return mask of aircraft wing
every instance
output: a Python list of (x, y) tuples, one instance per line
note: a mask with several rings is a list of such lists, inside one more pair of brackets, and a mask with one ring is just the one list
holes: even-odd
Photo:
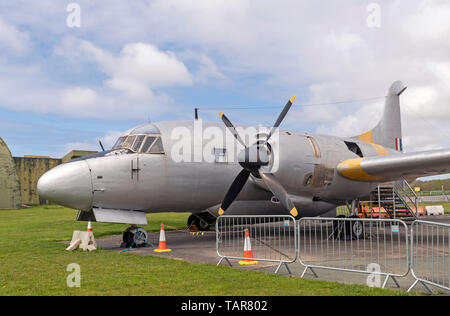
[(437, 150), (402, 154), (397, 154), (346, 160), (340, 163), (337, 168), (339, 174), (346, 178), (359, 181), (374, 182), (384, 182), (396, 180), (403, 178), (412, 179), (420, 177), (436, 175), (450, 173), (450, 149)]

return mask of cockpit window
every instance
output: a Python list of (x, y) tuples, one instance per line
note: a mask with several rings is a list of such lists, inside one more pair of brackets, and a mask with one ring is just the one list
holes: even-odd
[(130, 148), (131, 149), (133, 144), (136, 137), (137, 136), (128, 136), (126, 140), (121, 147), (128, 148)]
[(123, 144), (127, 137), (123, 136), (124, 137), (120, 137), (117, 141), (113, 147), (113, 149), (120, 148)]
[(134, 152), (139, 152), (139, 148), (140, 149), (143, 142), (145, 138), (145, 135), (138, 135), (134, 143), (132, 148)]
[(152, 146), (148, 152), (148, 153), (152, 153), (157, 154), (164, 153), (164, 151), (161, 139), (159, 136)]
[(155, 141), (156, 137), (150, 136), (149, 135), (146, 139), (144, 144), (142, 148), (141, 147), (141, 152), (146, 153), (149, 149), (153, 143)]
[(127, 149), (132, 152), (144, 153), (155, 154), (163, 154), (164, 150), (161, 138), (160, 136), (150, 135), (131, 135), (127, 137), (120, 137), (112, 149)]

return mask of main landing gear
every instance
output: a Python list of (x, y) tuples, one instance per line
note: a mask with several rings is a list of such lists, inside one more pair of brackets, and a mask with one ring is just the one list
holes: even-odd
[[(364, 239), (364, 225), (363, 221), (353, 220), (337, 220), (333, 222), (333, 236), (335, 239), (354, 240)], [(342, 215), (341, 215), (336, 218), (348, 218)], [(354, 215), (349, 217), (350, 218), (360, 218)]]
[(346, 220), (339, 220), (333, 221), (333, 236), (335, 239), (354, 240), (364, 239), (364, 222), (360, 220), (353, 220), (355, 219), (359, 219), (358, 215), (358, 210), (360, 206), (360, 202), (359, 199), (351, 200), (351, 204), (348, 203), (348, 201), (346, 202), (349, 213), (349, 217), (342, 215), (337, 216), (337, 218), (349, 218)]
[(143, 228), (133, 225), (128, 228), (127, 228), (123, 234), (123, 241), (121, 245), (121, 248), (137, 248), (146, 247), (148, 243), (148, 232), (144, 229)]

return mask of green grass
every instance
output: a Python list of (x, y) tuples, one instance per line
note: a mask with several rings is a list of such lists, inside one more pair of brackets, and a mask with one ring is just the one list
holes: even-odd
[(423, 204), (425, 205), (423, 206), (431, 206), (438, 205), (442, 205), (445, 211), (445, 214), (450, 214), (450, 202), (428, 202)]
[(411, 187), (420, 187), (422, 192), (423, 191), (441, 191), (444, 186), (444, 190), (448, 190), (449, 187), (450, 189), (450, 179), (437, 179), (439, 180), (425, 181), (416, 181), (411, 184)]
[[(370, 288), (360, 285), (345, 285), (336, 283), (285, 277), (259, 272), (242, 270), (223, 266), (201, 265), (153, 256), (141, 256), (130, 253), (122, 253), (99, 249), (91, 253), (81, 251), (65, 252), (66, 245), (57, 242), (71, 239), (72, 230), (86, 230), (86, 223), (75, 221), (76, 211), (56, 206), (41, 206), (19, 210), (0, 210), (0, 295), (181, 295), (231, 295), (235, 296), (248, 295), (381, 295), (407, 295), (403, 292)], [(186, 220), (189, 214), (170, 214), (149, 214), (149, 225), (145, 227), (148, 231), (158, 231), (161, 221), (169, 229), (186, 227)], [(65, 269), (69, 263), (78, 263), (81, 267), (81, 288), (67, 288), (66, 279), (69, 274)], [(122, 233), (126, 225), (94, 223), (96, 237)]]

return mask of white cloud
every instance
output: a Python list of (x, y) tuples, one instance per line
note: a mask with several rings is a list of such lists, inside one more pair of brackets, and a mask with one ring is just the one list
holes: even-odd
[[(306, 54), (303, 69), (317, 81), (309, 85), (310, 99), (311, 103), (365, 98), (385, 95), (388, 87), (394, 80), (401, 80), (410, 87), (401, 97), (405, 149), (410, 151), (446, 147), (450, 146), (450, 140), (446, 137), (450, 115), (450, 90), (448, 89), (449, 75), (450, 38), (444, 34), (450, 33), (450, 3), (446, 1), (416, 1), (405, 4), (381, 2), (383, 23), (380, 30), (353, 28), (357, 35), (353, 35), (344, 30), (331, 30), (322, 44), (320, 39), (313, 42), (320, 44), (311, 46), (310, 52), (316, 54)], [(331, 106), (324, 108), (305, 109), (292, 113), (295, 118), (304, 116), (319, 123), (327, 122), (316, 127), (318, 132), (350, 137), (371, 128), (376, 124), (382, 112), (382, 105), (375, 106), (369, 103), (358, 106)], [(342, 24), (349, 30), (349, 23)]]
[[(323, 134), (347, 137), (354, 136), (365, 132), (375, 127), (380, 119), (382, 114), (384, 101), (380, 101), (378, 102), (372, 102), (362, 106), (353, 113), (354, 114), (347, 115), (341, 119), (332, 123), (328, 122), (320, 125), (317, 129), (318, 132)], [(340, 109), (337, 107), (336, 112)]]
[(16, 53), (21, 53), (26, 51), (29, 47), (29, 37), (28, 33), (20, 31), (14, 26), (9, 24), (0, 18), (0, 53), (2, 53), (5, 48), (12, 51)]
[(126, 95), (101, 86), (84, 87), (71, 85), (63, 82), (54, 82), (47, 77), (45, 70), (36, 65), (14, 66), (3, 64), (0, 60), (0, 103), (2, 107), (18, 111), (30, 111), (40, 113), (58, 114), (78, 118), (119, 118), (123, 119), (147, 117), (150, 113), (155, 116), (164, 111), (173, 111), (173, 102), (168, 95), (163, 94), (139, 100), (131, 99)]
[(64, 89), (61, 93), (60, 101), (63, 106), (65, 106), (80, 110), (92, 108), (94, 106), (100, 101), (96, 92), (88, 88), (76, 87), (72, 88)]
[(408, 36), (411, 41), (420, 45), (424, 45), (426, 43), (435, 43), (444, 40), (448, 35), (450, 31), (450, 7), (448, 1), (444, 0), (426, 0), (420, 2), (415, 13), (408, 17), (403, 25), (403, 32)]
[(114, 56), (110, 53), (95, 46), (89, 42), (83, 41), (81, 45), (81, 50), (89, 54), (98, 64), (105, 73), (111, 77), (104, 82), (108, 87), (125, 92), (128, 96), (136, 98), (143, 98), (154, 97), (153, 89), (172, 86), (192, 84), (192, 77), (185, 65), (178, 59), (173, 52), (160, 50), (156, 47), (150, 44), (144, 43), (133, 43), (125, 45), (118, 56)]
[(124, 132), (116, 131), (108, 131), (105, 135), (100, 138), (102, 142), (105, 147), (105, 149), (110, 148), (115, 144), (117, 140), (123, 133)]
[(205, 85), (210, 84), (216, 86), (224, 84), (230, 84), (229, 80), (220, 67), (208, 56), (202, 53), (191, 51), (193, 50), (189, 50), (183, 52), (179, 54), (180, 58), (185, 62), (192, 63), (196, 68), (192, 76), (195, 84), (200, 84)]
[(106, 151), (114, 145), (117, 140), (123, 133), (118, 131), (109, 131), (103, 135), (96, 138), (88, 139), (80, 141), (72, 142), (67, 143), (63, 145), (59, 153), (54, 154), (53, 156), (58, 157), (62, 157), (69, 152), (73, 150), (81, 150), (98, 151), (102, 151), (97, 139), (100, 139)]
[[(119, 54), (115, 55), (107, 50), (99, 48), (87, 41), (81, 41), (70, 37), (64, 40), (53, 51), (55, 56), (62, 57), (68, 64), (67, 72), (61, 74), (62, 80), (54, 81), (48, 73), (46, 64), (42, 64), (32, 60), (15, 65), (0, 60), (0, 98), (2, 106), (8, 108), (16, 110), (29, 110), (41, 113), (54, 113), (77, 117), (128, 118), (139, 118), (146, 117), (150, 114), (155, 115), (165, 111), (174, 111), (174, 102), (170, 96), (160, 89), (175, 86), (191, 85), (193, 81), (191, 76), (185, 65), (176, 58), (174, 54), (168, 51), (161, 51), (149, 44), (137, 43), (125, 45)], [(72, 72), (88, 77), (96, 65), (105, 78), (101, 84), (91, 83), (82, 86), (69, 82)]]
[[(381, 8), (381, 29), (367, 28), (367, 3), (363, 2), (285, 0), (276, 2), (265, 0), (200, 0), (193, 2), (170, 0), (138, 1), (128, 2), (112, 0), (106, 5), (91, 1), (79, 0), (82, 11), (82, 28), (76, 31), (57, 26), (59, 10), (49, 1), (31, 3), (7, 16), (9, 25), (28, 24), (33, 31), (47, 39), (63, 41), (54, 52), (82, 70), (99, 78), (95, 84), (67, 83), (55, 84), (41, 68), (40, 75), (20, 81), (18, 76), (8, 84), (7, 73), (1, 81), (12, 87), (16, 98), (0, 96), (21, 109), (36, 109), (76, 115), (138, 115), (172, 105), (182, 107), (171, 94), (176, 88), (189, 86), (196, 93), (198, 86), (205, 85), (218, 89), (224, 82), (233, 102), (238, 94), (247, 96), (262, 103), (281, 104), (292, 92), (298, 95), (298, 103), (319, 103), (384, 96), (390, 84), (396, 80), (401, 80), (410, 87), (402, 96), (405, 142), (407, 148), (423, 148), (431, 146), (450, 146), (450, 140), (435, 131), (439, 125), (444, 131), (450, 117), (449, 67), (450, 59), (450, 3), (446, 0), (377, 1)], [(313, 129), (323, 132), (353, 135), (373, 124), (382, 111), (380, 104), (365, 104), (309, 108), (294, 108), (285, 122), (303, 128), (297, 120), (308, 120)], [(84, 87), (93, 91), (101, 102), (98, 108), (86, 114), (51, 102), (53, 90), (45, 87), (56, 87), (57, 93), (75, 87)], [(41, 17), (36, 17), (37, 5), (45, 8)], [(87, 59), (91, 62), (87, 67), (84, 63)]]

